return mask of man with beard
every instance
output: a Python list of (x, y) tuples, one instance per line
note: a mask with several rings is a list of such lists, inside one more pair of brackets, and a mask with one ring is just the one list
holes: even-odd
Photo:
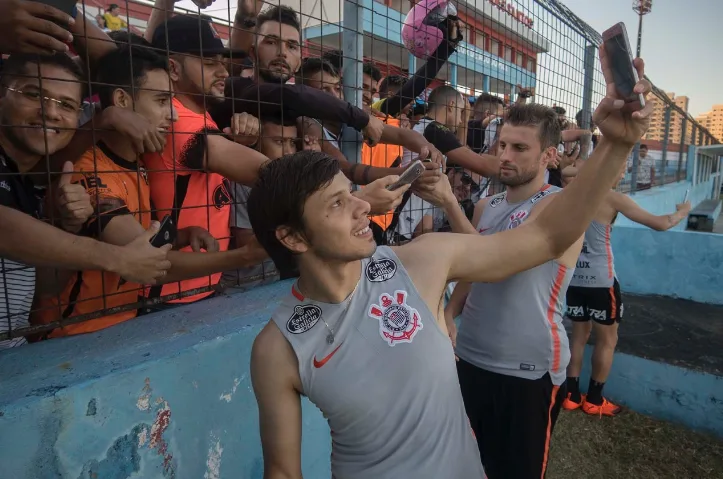
[[(566, 367), (570, 358), (568, 339), (562, 323), (564, 299), (584, 240), (580, 237), (562, 253), (535, 267), (495, 283), (458, 283), (444, 314), (459, 359), (457, 368), (466, 410), (475, 432), (486, 472), (491, 479), (544, 477), (551, 434), (566, 393)], [(453, 231), (486, 236), (517, 228), (538, 218), (558, 203), (561, 189), (544, 183), (548, 163), (557, 159), (557, 148), (562, 139), (561, 124), (552, 108), (537, 104), (511, 106), (499, 136), (500, 160), (499, 181), (507, 187), (505, 192), (481, 200), (477, 205), (472, 225), (465, 220), (452, 223)], [(461, 311), (461, 323), (457, 335), (454, 319)], [(447, 205), (444, 212), (452, 219), (454, 210)]]
[[(375, 247), (367, 217), (369, 205), (351, 195), (351, 186), (333, 159), (321, 153), (297, 153), (266, 164), (249, 198), (249, 215), (255, 234), (272, 257), (296, 262), (301, 275), (255, 340), (251, 361), (252, 382), (258, 402), (265, 478), (301, 478), (302, 394), (320, 408), (332, 431), (331, 476), (348, 479), (374, 478), (467, 479), (484, 477), (467, 416), (485, 397), (470, 402), (464, 384), (460, 395), (451, 346), (439, 313), (440, 299), (449, 280), (510, 283), (538, 268), (549, 271), (550, 263), (571, 254), (636, 142), (647, 129), (652, 105), (628, 104), (615, 91), (610, 68), (600, 52), (608, 91), (595, 114), (606, 138), (579, 175), (552, 203), (542, 195), (534, 201), (550, 203), (530, 220), (513, 210), (513, 219), (502, 213), (498, 235), (431, 233), (401, 247)], [(484, 434), (504, 443), (505, 453), (497, 458), (494, 443), (482, 451), (491, 479), (544, 477), (543, 445), (551, 427), (542, 428), (541, 444), (516, 435), (527, 427), (538, 432), (538, 408), (543, 385), (533, 390), (512, 386), (505, 398), (497, 385), (480, 386), (480, 395), (495, 396), (501, 410), (498, 425)], [(523, 194), (524, 184), (534, 178), (540, 188), (545, 165), (556, 152), (560, 134), (555, 115), (544, 107), (516, 107), (502, 131), (503, 176)], [(468, 224), (447, 181), (442, 181), (425, 197), (448, 210), (456, 224)], [(529, 308), (536, 307), (537, 294), (527, 288), (485, 300), (484, 307)], [(510, 340), (489, 346), (500, 359), (519, 351)], [(547, 283), (550, 322), (560, 290), (540, 276), (538, 281)], [(510, 318), (522, 336), (535, 327), (535, 318)], [(506, 414), (509, 402), (527, 402), (531, 405)], [(648, 95), (650, 84), (642, 80), (634, 92)], [(507, 321), (487, 317), (491, 330)], [(506, 463), (512, 461), (537, 467), (516, 467)], [(549, 422), (550, 408), (544, 411), (544, 422)], [(494, 207), (501, 208), (505, 198), (500, 197)]]
[[(248, 113), (233, 112), (234, 103), (224, 101), (224, 85), (228, 75), (224, 60), (229, 57), (244, 57), (247, 53), (226, 48), (208, 18), (201, 16), (177, 15), (160, 24), (152, 34), (152, 47), (168, 52), (170, 59), (170, 74), (175, 97), (172, 102), (178, 116), (171, 137), (161, 154), (146, 154), (143, 161), (148, 166), (152, 200), (159, 218), (171, 213), (176, 215), (176, 227), (199, 226), (206, 229), (219, 241), (219, 251), (226, 251), (230, 239), (229, 219), (231, 199), (224, 183), (224, 178), (241, 184), (252, 185), (262, 162), (268, 158), (245, 146), (255, 143), (258, 135), (258, 120)], [(377, 142), (382, 135), (383, 123), (346, 103), (308, 89), (304, 91), (291, 90), (277, 83), (258, 85), (250, 84), (251, 95), (240, 103), (249, 110), (266, 115), (280, 112), (279, 97), (286, 104), (287, 95), (297, 99), (303, 94), (307, 102), (315, 104), (314, 94), (333, 101), (339, 119), (350, 118), (372, 143)], [(93, 65), (107, 53), (117, 48), (107, 35), (88, 22), (75, 22), (73, 32), (78, 49), (87, 51)], [(170, 294), (181, 293), (218, 284), (221, 273), (210, 276), (151, 288), (145, 295), (153, 299)], [(358, 194), (385, 211), (397, 203), (402, 193), (388, 191), (380, 183)], [(214, 105), (231, 107), (226, 113), (216, 117), (227, 122), (218, 126), (207, 110)], [(192, 302), (211, 296), (213, 292), (207, 291), (170, 301), (171, 304)], [(277, 48), (273, 35), (267, 40), (272, 50)], [(156, 306), (145, 310), (151, 311), (165, 306)], [(328, 105), (317, 105), (323, 111)]]

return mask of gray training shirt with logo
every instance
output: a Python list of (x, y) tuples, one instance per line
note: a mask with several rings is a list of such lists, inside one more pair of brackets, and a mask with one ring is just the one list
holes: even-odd
[[(459, 357), (475, 366), (495, 373), (535, 380), (549, 372), (553, 383), (560, 386), (566, 378), (566, 369), (570, 356), (568, 338), (562, 323), (563, 304), (567, 288), (573, 271), (554, 260), (495, 283), (473, 283), (463, 310), (457, 340), (456, 352)], [(557, 187), (545, 185), (542, 190), (523, 202), (512, 204), (508, 203), (505, 192), (492, 196), (485, 207), (477, 227), (480, 234), (489, 235), (518, 227), (528, 218), (534, 205), (545, 196), (560, 191)]]
[[(362, 273), (360, 282), (350, 299), (340, 304), (327, 304), (304, 298), (296, 288), (284, 299), (272, 318), (291, 345), (297, 357), (303, 392), (322, 412), (330, 425), (332, 441), (331, 475), (338, 479), (482, 479), (484, 475), (477, 444), (466, 415), (458, 381), (453, 350), (448, 336), (442, 331), (399, 260), (390, 247), (379, 247), (373, 257), (361, 261)], [(334, 333), (335, 341), (331, 344), (326, 343), (329, 332), (324, 321)]]

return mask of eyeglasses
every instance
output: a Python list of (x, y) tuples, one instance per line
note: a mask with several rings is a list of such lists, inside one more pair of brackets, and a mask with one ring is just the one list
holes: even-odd
[(25, 91), (9, 87), (4, 87), (9, 91), (19, 94), (26, 102), (36, 104), (54, 104), (59, 107), (62, 112), (69, 114), (77, 114), (81, 109), (77, 103), (66, 100), (61, 100), (46, 96), (36, 91)]

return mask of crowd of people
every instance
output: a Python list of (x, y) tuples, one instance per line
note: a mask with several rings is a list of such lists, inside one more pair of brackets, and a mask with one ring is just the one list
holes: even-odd
[[(534, 89), (519, 88), (512, 104), (486, 92), (472, 102), (452, 86), (440, 85), (420, 99), (464, 37), (456, 17), (440, 20), (443, 39), (435, 52), (410, 76), (383, 75), (373, 63), (363, 63), (362, 104), (359, 108), (344, 99), (344, 57), (338, 50), (303, 59), (300, 20), (293, 8), (240, 0), (228, 47), (204, 15), (173, 15), (173, 0), (158, 0), (144, 36), (86, 21), (75, 9), (70, 15), (36, 2), (14, 2), (15, 30), (0, 33), (0, 48), (5, 56), (0, 73), (0, 243), (2, 298), (0, 302), (0, 350), (105, 329), (139, 316), (294, 277), (293, 285), (253, 345), (251, 372), (259, 409), (266, 478), (301, 478), (301, 396), (306, 396), (323, 411), (332, 431), (332, 474), (340, 478), (544, 478), (551, 434), (561, 408), (614, 417), (621, 408), (602, 397), (624, 309), (609, 236), (618, 213), (657, 230), (670, 229), (686, 217), (691, 205), (682, 204), (670, 215), (654, 216), (612, 189), (625, 172), (628, 155), (647, 129), (652, 105), (624, 102), (615, 90), (604, 49), (599, 53), (608, 91), (589, 122), (582, 111), (570, 122), (563, 109), (534, 103)], [(591, 380), (584, 395), (579, 382), (583, 352), (592, 329), (597, 333)], [(425, 172), (411, 184), (391, 189), (411, 163), (422, 159)], [(361, 162), (345, 157), (344, 142), (357, 142)], [(643, 79), (634, 91), (647, 96), (652, 86)], [(570, 341), (562, 322), (566, 315), (573, 323)], [(652, 174), (636, 176), (639, 185), (650, 185)], [(644, 79), (643, 62), (633, 63)]]

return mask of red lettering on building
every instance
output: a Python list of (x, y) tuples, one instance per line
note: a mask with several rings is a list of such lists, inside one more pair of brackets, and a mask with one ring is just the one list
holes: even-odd
[(512, 3), (506, 2), (503, 0), (488, 0), (491, 5), (496, 6), (500, 10), (506, 13), (521, 23), (529, 28), (533, 28), (533, 20), (515, 7)]

